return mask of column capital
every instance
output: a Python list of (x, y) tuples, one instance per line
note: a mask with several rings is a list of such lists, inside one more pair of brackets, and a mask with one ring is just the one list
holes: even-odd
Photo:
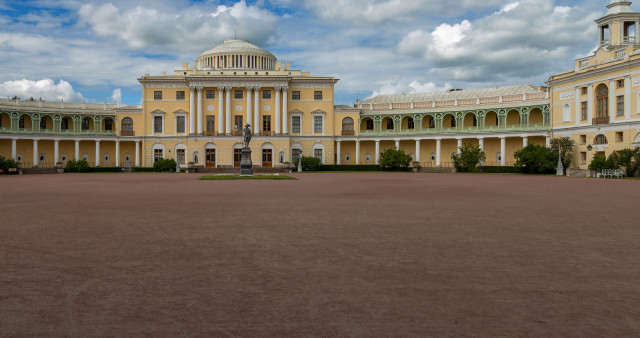
[(196, 87), (196, 88), (199, 93), (202, 92), (203, 88), (204, 87)]
[(288, 87), (283, 87), (282, 90), (283, 93), (287, 93), (288, 91)]
[(234, 87), (231, 86), (224, 86), (224, 90), (228, 92)]
[(416, 139), (414, 139), (414, 141), (419, 142), (423, 140), (418, 138)]
[(194, 92), (196, 89), (196, 87), (190, 86), (189, 89), (190, 92)]
[(461, 137), (456, 137), (456, 140), (461, 141), (464, 139)]
[(506, 136), (499, 136), (499, 139), (503, 140), (507, 138)]
[(220, 87), (216, 87), (219, 92), (221, 92), (225, 90), (225, 87), (223, 86), (218, 86)]

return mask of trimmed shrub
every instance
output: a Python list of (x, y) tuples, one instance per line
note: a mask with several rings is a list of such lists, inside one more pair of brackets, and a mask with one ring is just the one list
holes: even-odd
[(558, 157), (552, 153), (551, 149), (543, 146), (532, 144), (530, 144), (522, 149), (515, 152), (514, 155), (516, 162), (515, 166), (521, 168), (522, 172), (533, 174), (551, 174), (555, 172)]
[(9, 168), (18, 168), (18, 163), (16, 162), (11, 158), (6, 158), (2, 156), (0, 156), (0, 169), (2, 169), (3, 173), (6, 174), (13, 174), (17, 173), (17, 171), (13, 172), (9, 172)]
[(394, 171), (399, 170), (405, 171), (409, 169), (409, 166), (412, 161), (411, 156), (405, 153), (402, 149), (398, 150), (391, 148), (386, 150), (380, 154), (379, 165), (382, 170), (390, 170)]
[(159, 159), (159, 160), (155, 162), (153, 167), (155, 172), (159, 172), (170, 171), (172, 172), (176, 170), (177, 162), (173, 159)]
[(499, 166), (484, 166), (481, 170), (485, 173), (519, 173), (517, 174), (523, 173), (522, 169), (518, 167), (512, 166), (503, 166), (505, 167)]
[(68, 160), (65, 168), (65, 172), (89, 172), (91, 168), (90, 168), (88, 163), (87, 161), (83, 159), (78, 161), (71, 159), (73, 160)]
[(302, 170), (305, 171), (316, 171), (320, 169), (321, 163), (320, 159), (313, 157), (302, 156), (301, 159)]
[(154, 168), (152, 167), (134, 167), (133, 170), (135, 172), (155, 172)]
[(96, 173), (101, 173), (116, 172), (120, 172), (123, 170), (119, 167), (93, 167), (91, 168), (90, 168), (89, 172)]

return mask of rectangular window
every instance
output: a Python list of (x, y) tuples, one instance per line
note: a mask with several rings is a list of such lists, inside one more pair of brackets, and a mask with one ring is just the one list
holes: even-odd
[(388, 130), (390, 129), (394, 129), (393, 120), (389, 118), (389, 119), (386, 120), (386, 126)]
[(162, 91), (154, 91), (154, 100), (162, 100)]
[(372, 119), (368, 119), (366, 122), (366, 130), (373, 130), (374, 128), (374, 121)]
[(89, 118), (84, 118), (81, 122), (81, 129), (85, 131), (89, 130), (89, 122), (90, 122)]
[(185, 100), (185, 91), (177, 91), (176, 94), (176, 100)]
[(624, 96), (620, 95), (622, 96), (617, 96), (617, 116), (624, 116)]
[(215, 99), (215, 91), (213, 90), (206, 90), (206, 99)]
[(107, 119), (103, 122), (105, 122), (105, 130), (108, 131), (112, 131), (113, 129), (113, 120), (109, 119)]
[(263, 131), (271, 132), (271, 116), (269, 115), (264, 115), (263, 118)]
[(292, 116), (291, 121), (292, 126), (291, 131), (293, 133), (300, 133), (300, 116)]
[(581, 95), (584, 96), (588, 94), (588, 87), (581, 87)]
[(586, 144), (586, 139), (587, 141), (586, 135), (580, 135), (580, 144)]
[(211, 132), (215, 131), (215, 116), (208, 115), (207, 117), (206, 115), (206, 130), (207, 132)]
[(271, 99), (271, 90), (264, 90), (263, 93), (263, 99)]
[[(65, 117), (61, 121), (61, 130), (68, 130), (69, 123), (69, 119)], [(24, 128), (24, 121), (21, 117), (20, 121), (21, 125), (20, 124), (19, 128)]]
[(242, 99), (243, 97), (243, 91), (241, 90), (235, 90), (234, 93), (234, 98), (237, 99)]
[(586, 102), (581, 102), (581, 119), (582, 121), (586, 121), (588, 116), (588, 103)]
[(314, 133), (322, 133), (323, 125), (323, 117), (321, 116), (314, 116)]
[(176, 132), (179, 133), (184, 133), (185, 131), (185, 116), (177, 116), (176, 125)]
[(616, 132), (616, 142), (623, 142), (623, 132)]
[(292, 100), (300, 100), (300, 91), (292, 91)]
[(415, 128), (414, 123), (414, 122), (413, 118), (409, 118), (408, 121), (408, 126), (407, 124), (408, 129), (413, 129)]
[(616, 80), (616, 88), (624, 88), (624, 80)]
[(161, 149), (155, 149), (154, 152), (154, 163), (158, 161), (163, 158), (163, 150)]
[(238, 115), (234, 116), (234, 127), (236, 132), (242, 131), (243, 127), (243, 116), (241, 115)]
[(314, 157), (320, 160), (321, 162), (323, 158), (322, 153), (322, 149), (314, 149)]
[(322, 95), (322, 91), (314, 91), (314, 100), (321, 100), (323, 99)]
[[(46, 118), (44, 117), (42, 117), (40, 121), (40, 129), (42, 130), (46, 130)], [(0, 127), (2, 126), (1, 122), (1, 118), (0, 121)]]
[(581, 155), (581, 164), (586, 164), (587, 158), (587, 156), (586, 152), (582, 152), (580, 153)]
[(177, 149), (176, 152), (176, 159), (178, 164), (185, 164), (185, 150), (183, 149)]
[(154, 120), (153, 118), (154, 124), (154, 133), (162, 133), (162, 128), (163, 128), (162, 124), (163, 120), (162, 116), (154, 116)]

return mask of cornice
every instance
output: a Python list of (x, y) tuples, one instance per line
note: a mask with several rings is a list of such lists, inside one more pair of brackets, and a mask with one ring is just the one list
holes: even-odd
[(595, 69), (573, 74), (571, 75), (556, 79), (550, 79), (546, 82), (550, 87), (557, 86), (567, 83), (590, 78), (596, 76), (601, 76), (610, 73), (626, 69), (635, 67), (640, 66), (640, 58), (638, 59), (630, 60), (623, 62), (615, 64), (607, 65), (602, 65)]

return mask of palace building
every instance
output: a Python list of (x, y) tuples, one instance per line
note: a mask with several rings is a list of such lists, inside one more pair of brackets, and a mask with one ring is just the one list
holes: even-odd
[(241, 145), (240, 133), (245, 124), (251, 124), (254, 135), (251, 144), (254, 165), (258, 167), (284, 167), (296, 162), (300, 156), (314, 156), (326, 164), (376, 164), (382, 151), (393, 147), (404, 150), (424, 167), (451, 167), (451, 155), (464, 143), (478, 144), (487, 154), (487, 165), (513, 165), (514, 152), (529, 144), (549, 145), (551, 137), (570, 136), (577, 144), (574, 162), (578, 168), (586, 168), (594, 152), (603, 154), (640, 144), (640, 14), (632, 11), (628, 1), (612, 0), (605, 16), (598, 20), (600, 48), (591, 56), (577, 61), (573, 70), (550, 77), (547, 87), (525, 85), (429, 93), (382, 95), (357, 102), (354, 106), (334, 105), (334, 86), (339, 79), (291, 69), (289, 63), (280, 61), (271, 53), (241, 39), (231, 39), (199, 55), (192, 64), (185, 63), (171, 74), (145, 75), (138, 79), (142, 86), (142, 106), (11, 100), (0, 100), (0, 155), (16, 159), (25, 167), (53, 167), (56, 162), (65, 162), (71, 159), (85, 159), (93, 166), (123, 166), (125, 161), (139, 167), (150, 167), (159, 158), (173, 158), (180, 164), (207, 168), (230, 168), (239, 166)]

